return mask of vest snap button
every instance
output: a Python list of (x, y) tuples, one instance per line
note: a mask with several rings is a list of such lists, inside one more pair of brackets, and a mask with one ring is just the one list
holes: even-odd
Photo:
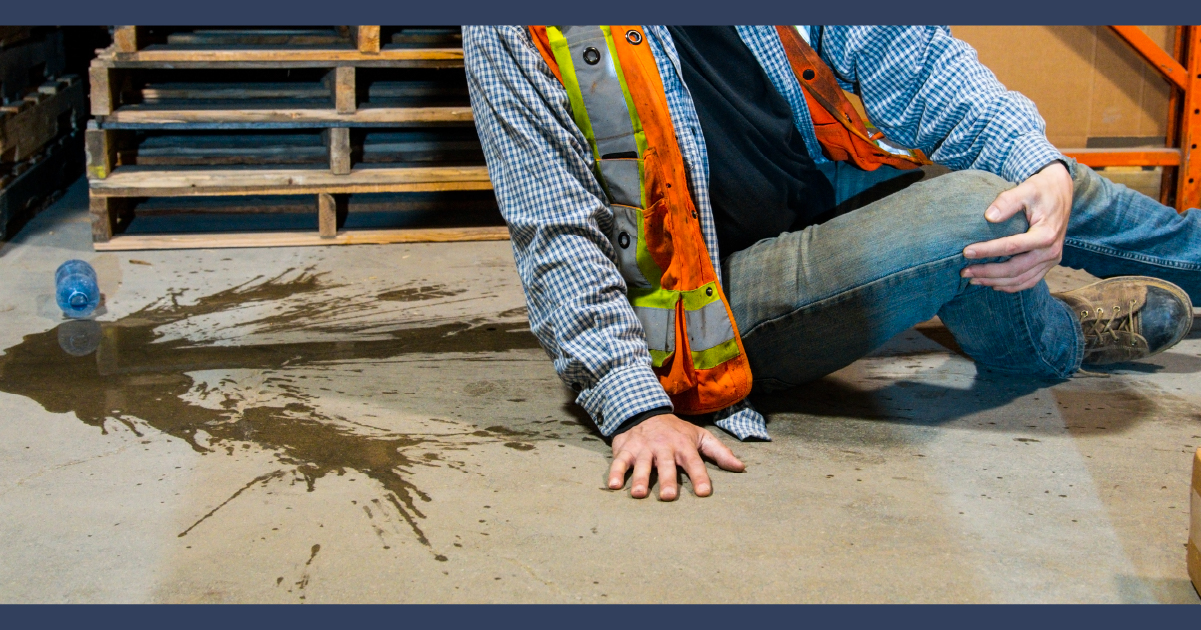
[(590, 65), (596, 65), (600, 59), (600, 52), (594, 47), (587, 47), (583, 52), (582, 57), (585, 62)]
[(628, 249), (630, 242), (630, 238), (629, 234), (623, 231), (619, 234), (618, 238), (618, 242), (619, 246), (623, 249)]
[(637, 45), (641, 43), (643, 39), (641, 33), (635, 30), (630, 29), (626, 34), (626, 38), (629, 43), (633, 45)]
[(811, 69), (805, 69), (802, 74), (803, 78), (806, 80), (813, 80), (815, 77), (815, 72)]
[(711, 287), (707, 287), (705, 292), (707, 297), (708, 295), (710, 298), (713, 294), (713, 288)]

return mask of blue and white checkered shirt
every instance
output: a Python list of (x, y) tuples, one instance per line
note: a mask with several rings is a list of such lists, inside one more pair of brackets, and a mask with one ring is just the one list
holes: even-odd
[[(606, 235), (615, 219), (592, 169), (592, 152), (572, 118), (567, 93), (534, 46), (525, 26), (464, 26), (463, 43), (472, 108), (500, 209), (509, 226), (517, 267), (525, 291), (531, 328), (553, 361), (557, 374), (578, 393), (576, 401), (592, 416), (603, 434), (610, 435), (626, 420), (642, 412), (672, 405), (652, 369), (644, 332), (626, 296), (626, 286), (615, 264), (616, 254)], [(1062, 155), (1045, 138), (1045, 125), (1031, 100), (1005, 89), (966, 43), (952, 38), (947, 27), (905, 26), (802, 26), (802, 34), (818, 33), (815, 47), (846, 89), (860, 93), (870, 120), (894, 144), (923, 150), (932, 160), (953, 169), (980, 169), (1018, 183)], [(698, 117), (681, 75), (677, 53), (666, 27), (646, 26), (645, 31), (663, 81), (670, 115), (688, 173), (692, 195), (714, 269), (721, 269), (709, 193), (708, 157)], [(792, 72), (774, 26), (742, 26), (737, 31), (792, 109), (795, 124), (815, 162), (825, 163), (801, 88)], [(764, 418), (745, 401), (716, 414), (716, 424), (740, 439), (769, 439)]]

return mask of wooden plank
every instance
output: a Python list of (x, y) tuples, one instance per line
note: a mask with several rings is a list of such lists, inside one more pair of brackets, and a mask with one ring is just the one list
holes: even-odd
[(360, 52), (366, 54), (377, 54), (381, 51), (380, 32), (380, 26), (356, 26), (354, 30), (357, 40), (357, 47)]
[(319, 236), (324, 239), (337, 237), (337, 215), (335, 199), (333, 195), (326, 193), (319, 193), (318, 199)]
[(392, 33), (390, 45), (419, 48), (424, 47), (446, 47), (461, 46), (462, 38), (459, 29), (434, 28), (406, 27)]
[(1129, 148), (1127, 149), (1062, 149), (1064, 155), (1075, 159), (1082, 164), (1095, 168), (1114, 166), (1173, 166), (1181, 164), (1181, 150), (1173, 148)]
[(292, 85), (281, 85), (277, 83), (239, 82), (216, 83), (179, 82), (146, 85), (141, 91), (143, 102), (152, 102), (168, 100), (175, 101), (269, 100), (310, 100), (315, 101), (329, 98), (329, 88), (316, 83)]
[(1128, 44), (1167, 79), (1181, 89), (1185, 89), (1187, 80), (1187, 73), (1183, 65), (1164, 50), (1140, 29), (1136, 26), (1125, 26), (1111, 25), (1110, 29)]
[(114, 46), (118, 52), (131, 53), (137, 52), (139, 45), (138, 31), (140, 27), (134, 26), (115, 26), (113, 33)]
[(263, 194), (291, 195), (327, 193), (342, 194), (377, 192), (408, 192), (450, 190), (489, 190), (491, 186), (485, 166), (450, 167), (427, 167), (359, 168), (346, 175), (335, 175), (328, 169), (248, 169), (157, 170), (116, 171), (105, 179), (91, 181), (92, 195), (111, 197), (217, 196)]
[(261, 67), (277, 67), (281, 64), (298, 63), (308, 64), (312, 67), (333, 66), (339, 63), (352, 62), (462, 62), (463, 52), (461, 48), (409, 48), (383, 49), (378, 53), (367, 55), (356, 49), (280, 49), (212, 50), (183, 50), (166, 48), (145, 50), (129, 53), (113, 50), (110, 63), (115, 67), (140, 67), (160, 66), (185, 67), (176, 64), (216, 64), (228, 67), (232, 64), (269, 64)]
[(49, 31), (38, 38), (23, 42), (11, 48), (0, 49), (0, 98), (9, 102), (23, 98), (27, 90), (41, 84), (47, 79), (61, 75), (65, 68), (65, 58), (61, 31)]
[(13, 45), (30, 38), (32, 35), (32, 28), (27, 26), (0, 26), (0, 48), (5, 48)]
[(171, 133), (147, 135), (131, 150), (125, 153), (126, 159), (121, 163), (142, 166), (178, 166), (185, 165), (208, 166), (259, 165), (275, 166), (296, 164), (329, 165), (329, 151), (320, 136), (312, 133), (297, 133), (281, 135), (267, 135), (250, 131), (242, 133), (192, 135)]
[(357, 107), (356, 76), (355, 67), (340, 66), (335, 69), (335, 109), (340, 114), (349, 114), (354, 113)]
[(330, 128), (325, 131), (326, 142), (328, 147), (330, 170), (336, 175), (348, 175), (351, 171), (351, 157), (350, 128), (343, 127), (341, 128)]
[[(335, 123), (351, 125), (375, 124), (454, 123), (468, 123), (474, 121), (470, 106), (432, 107), (396, 107), (358, 108), (349, 113), (340, 113), (335, 109), (230, 109), (220, 110), (198, 109), (152, 109), (122, 108), (114, 112), (110, 109), (107, 114), (96, 113), (97, 101), (93, 96), (93, 115), (105, 116), (103, 124), (176, 124), (199, 123)], [(94, 95), (97, 88), (93, 82)]]
[(85, 147), (88, 179), (103, 179), (113, 172), (117, 165), (117, 151), (115, 137), (118, 132), (109, 130), (100, 130), (90, 123), (85, 135)]
[(5, 180), (0, 189), (0, 239), (7, 239), (20, 224), (54, 201), (66, 187), (76, 180), (83, 167), (83, 154), (79, 147), (82, 142), (81, 132), (77, 132), (59, 138), (47, 146), (42, 154), (21, 164), (21, 172), (12, 178), (0, 178)]
[(96, 116), (106, 116), (112, 114), (116, 106), (119, 102), (115, 87), (111, 81), (111, 72), (109, 68), (103, 65), (93, 62), (89, 70), (89, 74), (91, 90), (91, 115)]
[(115, 231), (118, 214), (115, 210), (115, 206), (122, 200), (92, 195), (89, 199), (89, 211), (91, 219), (92, 234), (93, 242), (98, 243), (108, 242), (112, 237)]
[[(81, 126), (87, 117), (86, 97), (83, 84), (77, 77), (69, 77), (45, 83), (38, 92), (25, 97), (24, 102), (27, 106), (14, 114), (0, 118), (0, 153), (6, 161), (22, 161), (38, 153), (50, 141)], [(68, 128), (60, 128), (65, 123)]]
[(507, 227), (497, 227), (423, 228), (379, 230), (345, 230), (328, 239), (311, 232), (242, 233), (216, 234), (158, 235), (118, 235), (105, 242), (94, 242), (95, 251), (116, 251), (174, 249), (269, 247), (436, 242), (491, 241), (509, 239)]
[(348, 36), (341, 34), (335, 29), (199, 29), (190, 31), (170, 33), (167, 37), (167, 45), (176, 46), (318, 46), (350, 45), (351, 41)]

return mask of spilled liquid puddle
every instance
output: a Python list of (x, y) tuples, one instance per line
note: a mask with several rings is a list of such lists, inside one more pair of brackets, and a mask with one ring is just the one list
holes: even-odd
[[(180, 304), (180, 291), (113, 322), (67, 322), (58, 328), (28, 336), (0, 356), (0, 391), (30, 398), (52, 413), (74, 413), (81, 421), (106, 433), (106, 423), (119, 422), (139, 436), (145, 425), (182, 440), (201, 453), (253, 443), (269, 451), (307, 483), (310, 492), (324, 475), (357, 471), (379, 483), (385, 497), (423, 545), (430, 545), (418, 522), (424, 516), (417, 505), (431, 499), (408, 479), (413, 468), (439, 460), (438, 452), (492, 441), (523, 449), (533, 447), (517, 439), (534, 435), (497, 427), (454, 434), (400, 434), (321, 411), (288, 372), (290, 368), (373, 361), (417, 353), (491, 353), (540, 347), (525, 323), (443, 322), (429, 327), (381, 331), (377, 294), (353, 299), (337, 293), (318, 273), (289, 271), (274, 278), (257, 280), (201, 298), (193, 304)], [(197, 318), (268, 304), (290, 298), (259, 318), (213, 329), (226, 337), (239, 331), (274, 332), (318, 331), (349, 336), (370, 333), (370, 339), (295, 342), (253, 345), (222, 345), (170, 336), (163, 328), (187, 326)], [(273, 394), (264, 400), (246, 400), (191, 377), (188, 373), (216, 369), (249, 369), (263, 372), (261, 387), (270, 384)], [(182, 533), (181, 538), (249, 488), (288, 474), (281, 469), (252, 480)], [(457, 292), (435, 287), (414, 289), (408, 301), (452, 297)], [(216, 407), (197, 404), (216, 395), (220, 402)]]

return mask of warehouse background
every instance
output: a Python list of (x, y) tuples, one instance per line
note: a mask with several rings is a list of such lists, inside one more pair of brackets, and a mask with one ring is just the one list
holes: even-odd
[[(88, 135), (96, 249), (122, 249), (499, 239), (506, 236), (493, 200), (469, 114), (458, 27), (351, 26), (329, 27), (0, 27), (0, 238), (7, 238), (84, 172), (84, 135)], [(1108, 28), (1095, 26), (952, 26), (952, 33), (968, 42), (1005, 85), (1034, 99), (1047, 122), (1048, 139), (1061, 148), (1164, 147), (1170, 85)], [(1105, 174), (1153, 197), (1160, 193), (1162, 167), (1110, 167)], [(1171, 51), (1176, 30), (1173, 26), (1140, 26), (1160, 47)]]

